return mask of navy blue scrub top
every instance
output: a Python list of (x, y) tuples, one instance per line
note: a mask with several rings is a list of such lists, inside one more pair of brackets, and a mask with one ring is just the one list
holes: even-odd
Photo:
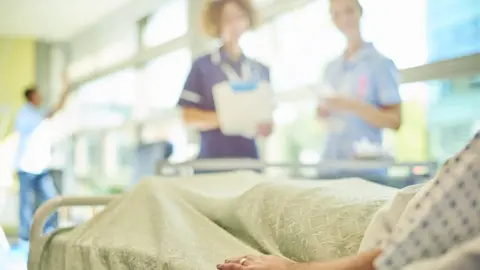
[[(240, 78), (242, 77), (242, 64), (247, 63), (253, 75), (253, 79), (260, 81), (269, 81), (269, 69), (264, 65), (242, 55), (240, 60), (236, 62), (231, 61), (225, 53), (218, 49), (210, 54), (202, 56), (195, 60), (186, 81), (183, 91), (179, 100), (178, 105), (183, 108), (197, 108), (203, 110), (215, 111), (215, 107), (212, 90), (215, 85), (228, 80), (227, 76), (220, 66), (224, 63), (230, 65)], [(201, 132), (201, 141), (199, 159), (214, 158), (258, 158), (258, 154), (255, 140), (240, 136), (226, 136), (218, 129)]]

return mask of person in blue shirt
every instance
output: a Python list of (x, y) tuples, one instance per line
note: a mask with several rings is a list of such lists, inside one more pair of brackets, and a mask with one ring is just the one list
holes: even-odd
[[(19, 143), (16, 155), (15, 164), (19, 181), (20, 188), (19, 199), (20, 217), (19, 236), (20, 243), (18, 248), (22, 249), (28, 247), (30, 229), (36, 201), (42, 203), (56, 196), (57, 194), (53, 181), (49, 173), (49, 164), (51, 157), (50, 143), (48, 142), (48, 138), (42, 135), (43, 131), (39, 128), (46, 119), (50, 118), (63, 107), (66, 101), (68, 91), (66, 82), (59, 103), (50, 110), (45, 110), (41, 108), (42, 102), (41, 94), (36, 87), (28, 88), (24, 93), (26, 102), (19, 111), (15, 121), (15, 130), (19, 136)], [(56, 215), (52, 215), (46, 224), (46, 231), (51, 231), (56, 225)], [(38, 200), (32, 199), (32, 192)]]
[[(182, 108), (184, 120), (187, 125), (194, 126), (200, 130), (201, 142), (199, 159), (214, 158), (258, 158), (257, 146), (254, 139), (241, 136), (227, 136), (220, 131), (212, 89), (216, 86), (226, 81), (230, 82), (237, 81), (269, 81), (269, 68), (245, 56), (240, 48), (239, 41), (243, 34), (255, 25), (256, 12), (251, 1), (247, 0), (213, 0), (206, 2), (203, 16), (204, 30), (212, 37), (221, 39), (222, 47), (209, 54), (200, 57), (194, 61), (187, 79), (178, 104)], [(270, 122), (259, 125), (257, 135), (262, 136), (269, 136), (272, 127)]]
[(321, 118), (338, 120), (337, 127), (328, 132), (326, 146), (323, 155), (324, 160), (350, 160), (358, 158), (360, 153), (356, 153), (354, 144), (363, 140), (368, 141), (371, 145), (382, 146), (382, 129), (399, 130), (401, 123), (401, 99), (399, 93), (399, 72), (392, 60), (381, 54), (371, 43), (365, 42), (361, 35), (360, 26), (363, 10), (358, 0), (330, 0), (330, 9), (333, 22), (346, 38), (347, 48), (342, 55), (327, 65), (324, 76), (324, 83), (335, 93), (326, 97), (317, 110), (318, 114)]

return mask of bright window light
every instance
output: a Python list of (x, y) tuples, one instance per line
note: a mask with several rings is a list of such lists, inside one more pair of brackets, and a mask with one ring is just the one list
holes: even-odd
[(158, 46), (186, 34), (188, 27), (188, 2), (185, 0), (171, 0), (161, 6), (161, 7), (151, 18), (147, 24), (145, 30), (143, 37), (144, 44), (148, 47)]

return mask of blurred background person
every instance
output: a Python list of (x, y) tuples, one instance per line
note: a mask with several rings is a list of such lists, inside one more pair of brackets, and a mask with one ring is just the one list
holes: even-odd
[[(214, 87), (226, 81), (231, 82), (252, 82), (269, 81), (269, 68), (245, 56), (240, 48), (239, 41), (243, 34), (256, 25), (256, 10), (250, 0), (213, 0), (206, 2), (203, 17), (203, 26), (206, 33), (212, 37), (221, 39), (222, 46), (211, 53), (200, 57), (194, 61), (178, 104), (183, 110), (185, 124), (197, 127), (200, 131), (201, 138), (199, 158), (252, 158), (256, 159), (259, 157), (255, 139), (242, 136), (228, 136), (223, 134), (220, 129), (212, 91)], [(272, 126), (271, 122), (259, 125), (257, 135), (263, 137), (268, 136), (271, 132)]]
[(401, 123), (401, 99), (399, 93), (399, 72), (392, 60), (381, 54), (372, 44), (367, 42), (362, 38), (361, 29), (361, 21), (363, 10), (358, 0), (330, 0), (330, 7), (331, 17), (336, 27), (346, 37), (347, 47), (343, 54), (327, 65), (324, 76), (324, 85), (333, 91), (322, 100), (317, 110), (319, 116), (327, 121), (334, 120), (334, 124), (327, 136), (325, 149), (323, 155), (323, 160), (350, 160), (361, 158), (362, 154), (357, 151), (355, 145), (361, 141), (365, 141), (377, 147), (382, 147), (382, 130), (386, 128), (394, 130), (399, 130)]
[[(21, 252), (28, 252), (28, 244), (31, 224), (33, 215), (36, 208), (36, 203), (43, 203), (57, 195), (57, 192), (52, 179), (49, 173), (49, 164), (51, 157), (51, 145), (48, 139), (48, 133), (53, 131), (47, 130), (49, 125), (45, 126), (45, 120), (50, 118), (63, 108), (68, 96), (68, 87), (67, 82), (64, 78), (64, 84), (60, 100), (52, 109), (48, 110), (42, 109), (42, 95), (36, 87), (32, 87), (25, 90), (24, 94), (26, 102), (21, 108), (15, 120), (15, 129), (19, 136), (19, 142), (16, 155), (16, 168), (19, 181), (20, 190), (19, 199), (19, 216), (20, 220), (19, 233), (19, 242), (15, 249)], [(54, 213), (46, 223), (46, 231), (52, 231), (56, 226), (56, 221), (57, 217)]]

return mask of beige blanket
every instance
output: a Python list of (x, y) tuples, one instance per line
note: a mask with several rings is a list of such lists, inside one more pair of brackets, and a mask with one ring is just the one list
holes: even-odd
[(298, 261), (327, 260), (356, 253), (364, 233), (374, 214), (386, 201), (394, 196), (396, 190), (357, 179), (333, 181), (273, 181), (252, 172), (240, 172), (169, 179), (163, 178), (147, 179), (136, 186), (133, 190), (107, 206), (105, 210), (86, 223), (73, 229), (60, 232), (50, 238), (44, 245), (41, 261), (36, 269), (165, 269), (184, 270), (189, 269), (210, 270), (227, 257), (260, 253), (281, 255)]

